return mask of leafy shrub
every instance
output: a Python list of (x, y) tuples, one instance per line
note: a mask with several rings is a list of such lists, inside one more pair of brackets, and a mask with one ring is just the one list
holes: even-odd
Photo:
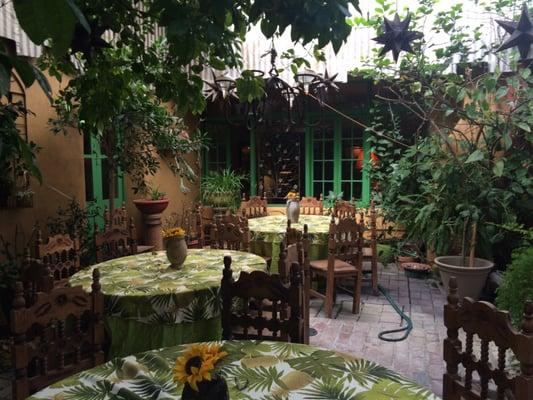
[(512, 262), (508, 267), (504, 274), (503, 281), (497, 292), (496, 302), (499, 308), (507, 310), (511, 313), (513, 324), (518, 327), (521, 322), (524, 305), (527, 300), (533, 300), (533, 247), (517, 249), (513, 254)]
[(385, 244), (378, 244), (377, 246), (378, 260), (382, 265), (386, 267), (387, 266), (394, 261), (394, 250), (393, 246)]

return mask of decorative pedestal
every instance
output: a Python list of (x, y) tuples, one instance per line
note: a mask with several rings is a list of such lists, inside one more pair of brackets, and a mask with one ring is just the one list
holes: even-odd
[(162, 250), (164, 249), (163, 244), (162, 231), (162, 227), (161, 214), (143, 214), (143, 220), (145, 227), (145, 244), (147, 245), (154, 246), (154, 251)]

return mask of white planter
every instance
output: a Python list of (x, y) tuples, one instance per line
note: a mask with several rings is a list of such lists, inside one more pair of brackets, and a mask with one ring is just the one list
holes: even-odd
[(300, 212), (300, 208), (299, 201), (297, 200), (288, 200), (287, 203), (287, 210), (286, 208), (287, 219), (292, 223), (298, 223), (299, 219)]
[[(449, 291), (449, 281), (450, 277), (455, 276), (458, 284), (458, 293), (459, 297), (470, 297), (475, 300), (479, 299), (483, 288), (490, 272), (494, 265), (493, 262), (479, 258), (474, 258), (474, 267), (463, 266), (463, 256), (442, 256), (435, 258), (434, 262), (437, 266), (447, 294)], [(468, 256), (465, 261), (468, 262)]]

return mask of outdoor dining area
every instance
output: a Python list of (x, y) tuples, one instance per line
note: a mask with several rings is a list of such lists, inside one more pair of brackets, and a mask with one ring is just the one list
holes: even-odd
[(228, 400), (439, 400), (533, 400), (533, 5), (521, 0), (281, 0), (129, 0), (0, 0), (0, 400)]

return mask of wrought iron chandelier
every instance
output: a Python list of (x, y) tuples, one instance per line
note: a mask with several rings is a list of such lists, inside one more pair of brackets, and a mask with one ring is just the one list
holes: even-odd
[[(329, 76), (327, 70), (323, 76), (308, 69), (294, 75), (296, 85), (291, 85), (280, 77), (276, 64), (277, 52), (273, 46), (264, 56), (270, 55), (271, 68), (264, 80), (264, 97), (250, 102), (240, 100), (237, 94), (237, 87), (236, 80), (225, 75), (217, 76), (212, 72), (212, 82), (205, 81), (208, 87), (206, 94), (208, 101), (219, 104), (222, 109), (226, 121), (232, 125), (245, 125), (249, 130), (261, 125), (278, 125), (287, 130), (296, 125), (311, 126), (316, 126), (321, 123), (323, 115), (323, 107), (329, 93), (339, 89), (334, 80), (337, 75)], [(264, 78), (265, 72), (258, 70), (246, 70), (241, 73), (251, 75), (255, 78)], [(309, 110), (313, 103), (318, 104), (318, 118), (312, 119)], [(313, 102), (309, 102), (310, 98)]]

